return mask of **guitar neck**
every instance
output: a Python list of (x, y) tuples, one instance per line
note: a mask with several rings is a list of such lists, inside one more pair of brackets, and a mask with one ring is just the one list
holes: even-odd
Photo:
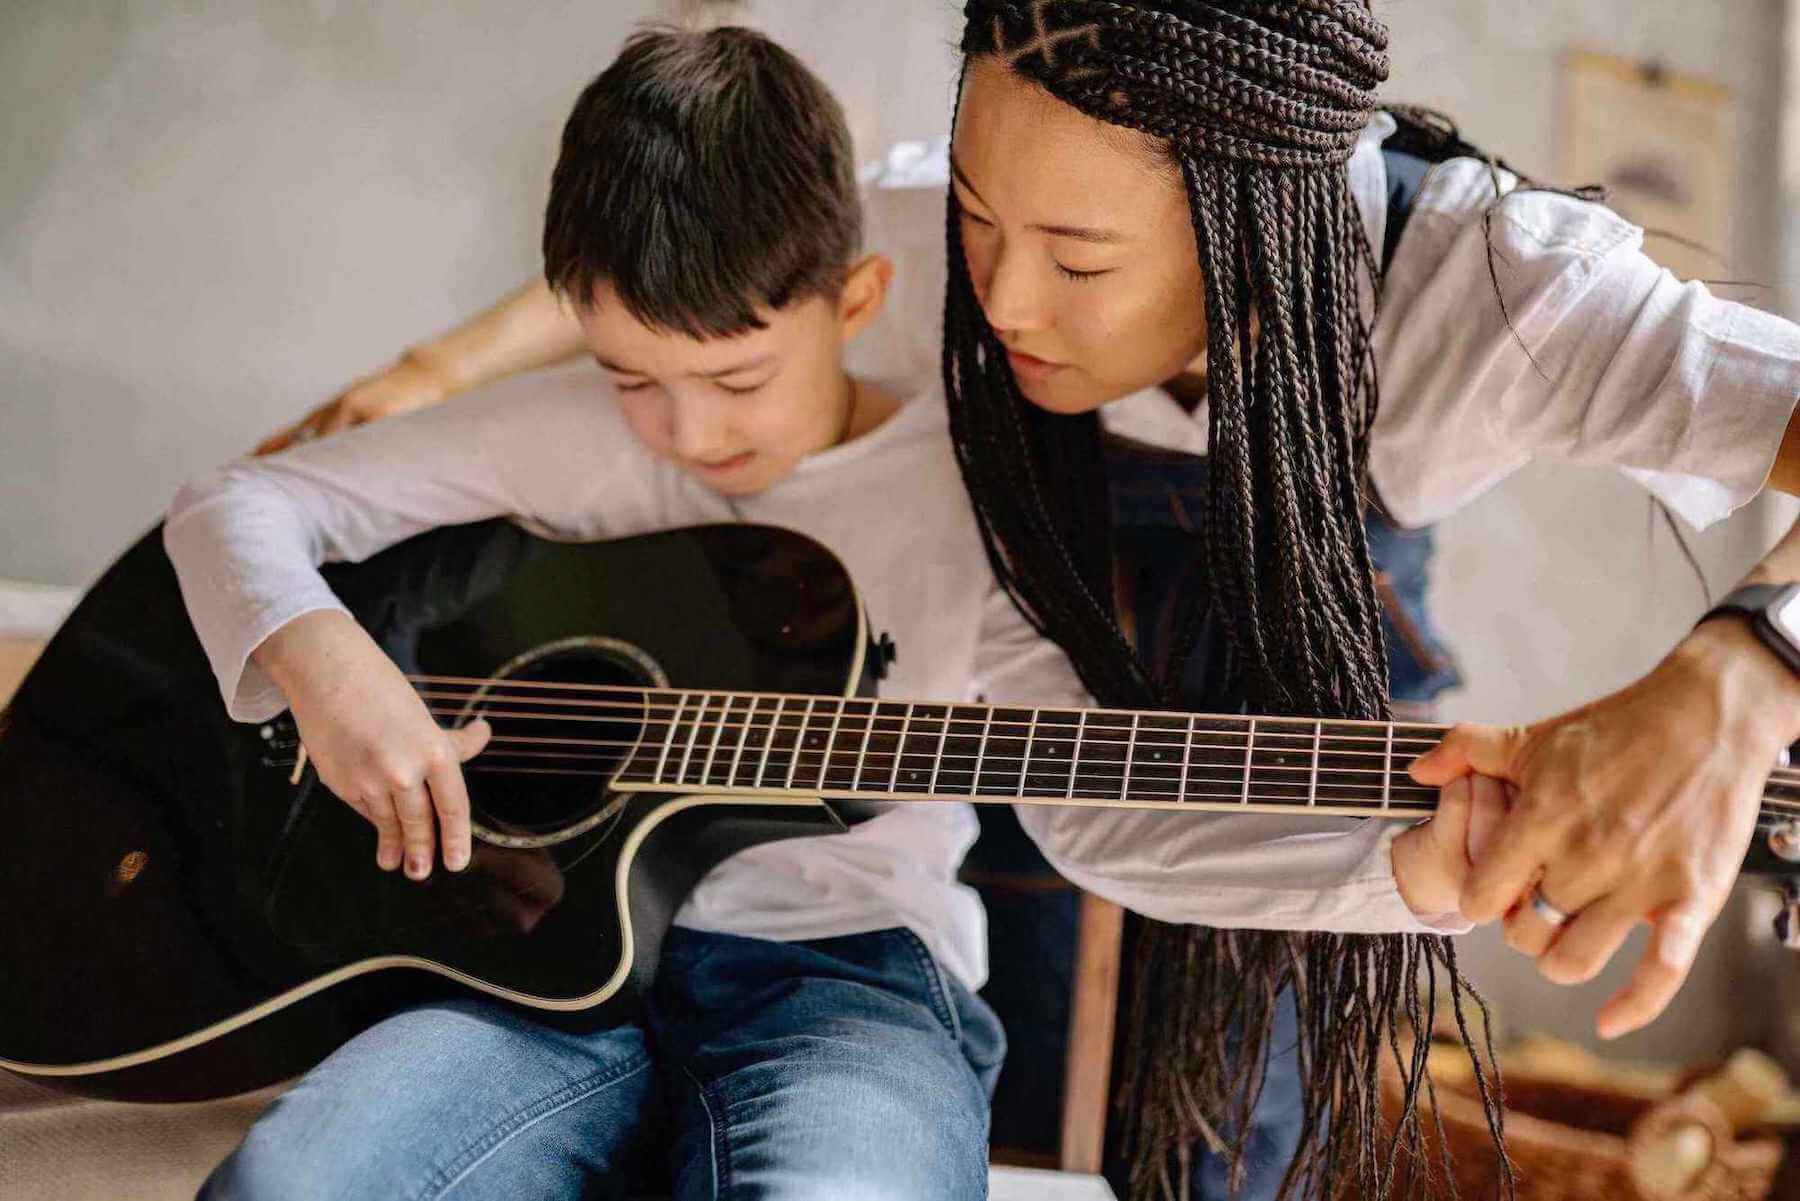
[(613, 783), (619, 788), (643, 791), (760, 795), (787, 793), (859, 801), (960, 801), (1263, 813), (1291, 813), (1416, 819), (1436, 808), (1437, 790), (1414, 784), (1406, 771), (1416, 757), (1438, 743), (1447, 727), (1439, 725), (1084, 709), (1035, 708), (668, 690), (644, 694), (648, 719)]

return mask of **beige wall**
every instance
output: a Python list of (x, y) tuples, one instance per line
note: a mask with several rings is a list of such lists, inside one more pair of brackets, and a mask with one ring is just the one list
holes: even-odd
[[(1537, 464), (1444, 524), (1435, 582), (1438, 611), (1465, 664), (1470, 686), (1446, 703), (1448, 717), (1510, 722), (1542, 716), (1612, 690), (1644, 672), (1684, 633), (1703, 606), (1702, 592), (1666, 529), (1654, 531), (1647, 495), (1629, 481), (1602, 471)], [(1783, 5), (1772, 0), (1727, 0), (1701, 5), (1675, 0), (1584, 0), (1576, 4), (1529, 0), (1376, 0), (1393, 29), (1395, 67), (1389, 95), (1438, 106), (1458, 117), (1468, 136), (1532, 173), (1555, 171), (1559, 62), (1564, 49), (1577, 46), (1637, 57), (1725, 83), (1737, 93), (1738, 161), (1744, 165), (1727, 275), (1780, 284), (1781, 234), (1775, 172), (1760, 168), (1777, 160), (1782, 78)], [(1615, 1048), (1621, 1054), (1684, 1057), (1721, 1049), (1769, 1028), (1773, 1007), (1744, 1003), (1752, 966), (1745, 939), (1767, 948), (1767, 927), (1740, 912), (1716, 927), (1693, 980), (1666, 1019)], [(1586, 1039), (1595, 1007), (1622, 983), (1643, 942), (1641, 934), (1600, 980), (1574, 991), (1547, 986), (1489, 932), (1465, 940), (1464, 957), (1512, 1030), (1535, 1028)], [(1716, 596), (1730, 587), (1771, 538), (1774, 514), (1752, 513), (1692, 539)]]

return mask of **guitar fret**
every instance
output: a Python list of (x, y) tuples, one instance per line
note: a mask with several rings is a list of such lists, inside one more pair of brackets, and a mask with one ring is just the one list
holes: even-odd
[(1393, 741), (1394, 737), (1394, 727), (1391, 722), (1386, 725), (1386, 737), (1383, 762), (1381, 809), (1385, 812), (1389, 809), (1391, 798)]
[(690, 726), (687, 744), (684, 749), (681, 766), (676, 778), (676, 783), (685, 783), (689, 764), (699, 735), (700, 723), (703, 718), (709, 700), (703, 694), (699, 710)]
[(1028, 773), (1033, 744), (1037, 731), (1038, 709), (1029, 710), (1031, 717), (1021, 762), (1017, 795), (1022, 796), (1027, 795), (1026, 778)]
[(954, 713), (954, 704), (946, 707), (940, 722), (939, 740), (930, 778), (927, 788), (928, 795), (936, 795), (939, 775), (943, 760), (952, 717)]
[(1256, 718), (1251, 718), (1249, 722), (1248, 731), (1246, 742), (1241, 803), (1247, 807), (1250, 802), (1251, 778), (1256, 730)]
[(1078, 713), (1077, 731), (1070, 763), (1067, 792), (1068, 799), (1073, 800), (1075, 793), (1075, 785), (1077, 770), (1081, 760), (1081, 749), (1085, 731), (1087, 712), (1084, 708)]
[(905, 754), (907, 736), (913, 718), (914, 704), (907, 703), (900, 732), (898, 737), (887, 791), (891, 794), (897, 794), (901, 764)]
[(785, 704), (786, 697), (777, 697), (775, 709), (771, 715), (765, 736), (760, 759), (758, 766), (752, 777), (752, 787), (759, 789), (764, 788), (763, 779), (767, 772), (769, 764), (769, 756), (774, 744), (775, 736)]
[(836, 738), (844, 712), (845, 702), (838, 699), (822, 754), (817, 785), (817, 790), (824, 791), (826, 786), (826, 777), (832, 761), (836, 753)]
[(850, 791), (860, 791), (862, 786), (861, 782), (872, 737), (878, 705), (872, 703), (864, 717), (865, 722), (862, 739), (858, 752)]
[(979, 795), (982, 771), (992, 724), (994, 708), (990, 706), (985, 710), (982, 731), (979, 736), (976, 759), (970, 789), (970, 797)]
[(668, 756), (687, 701), (688, 694), (684, 692), (680, 696), (659, 756), (654, 776), (654, 782), (659, 785), (665, 782), (663, 776)]
[(1314, 721), (1314, 730), (1311, 769), (1309, 788), (1308, 803), (1309, 807), (1316, 806), (1320, 752), (1322, 737), (1322, 721)]
[(735, 787), (737, 782), (737, 771), (754, 725), (755, 717), (760, 698), (753, 697), (746, 712), (744, 729), (739, 733), (738, 742), (732, 757), (730, 766), (727, 770), (725, 782), (728, 787)]
[(1195, 715), (1190, 714), (1187, 719), (1182, 761), (1177, 788), (1177, 801), (1186, 803), (1190, 764), (1195, 737), (1196, 719)]
[(784, 785), (784, 789), (791, 790), (793, 786), (795, 773), (799, 764), (802, 749), (817, 698), (809, 697), (799, 725), (797, 729)]
[(729, 715), (731, 698), (721, 698), (720, 712), (714, 727), (712, 740), (707, 753), (705, 764), (701, 770), (699, 782), (704, 786), (708, 783), (713, 763), (718, 751), (720, 741), (726, 727), (726, 720)]
[(1120, 801), (1125, 800), (1129, 794), (1140, 721), (1140, 715), (1134, 711), (1131, 716), (1131, 727), (1126, 749), (1119, 796)]

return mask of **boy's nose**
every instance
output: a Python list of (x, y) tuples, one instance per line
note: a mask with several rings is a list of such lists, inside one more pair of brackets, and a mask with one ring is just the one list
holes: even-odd
[(671, 443), (678, 457), (692, 461), (710, 461), (721, 457), (728, 452), (725, 423), (712, 405), (697, 399), (678, 399), (674, 402), (671, 418)]

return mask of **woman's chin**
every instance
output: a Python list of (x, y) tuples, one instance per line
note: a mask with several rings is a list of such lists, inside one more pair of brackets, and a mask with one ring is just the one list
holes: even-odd
[(1034, 381), (1018, 379), (1020, 393), (1037, 408), (1060, 415), (1076, 415), (1099, 409), (1115, 397), (1098, 394), (1090, 388), (1082, 388), (1074, 382), (1057, 379)]

